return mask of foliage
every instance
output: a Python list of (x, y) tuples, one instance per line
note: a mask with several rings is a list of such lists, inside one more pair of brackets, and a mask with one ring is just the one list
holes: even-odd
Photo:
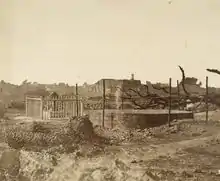
[(51, 131), (49, 129), (44, 126), (42, 122), (40, 122), (34, 121), (32, 127), (32, 132), (37, 133), (37, 132), (40, 133), (48, 133)]
[(24, 110), (25, 108), (25, 102), (23, 101), (12, 101), (10, 107), (15, 109)]

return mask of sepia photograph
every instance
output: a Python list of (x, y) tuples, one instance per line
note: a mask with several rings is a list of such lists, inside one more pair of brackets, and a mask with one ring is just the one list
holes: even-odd
[(33, 0), (0, 0), (0, 181), (220, 181), (220, 0)]

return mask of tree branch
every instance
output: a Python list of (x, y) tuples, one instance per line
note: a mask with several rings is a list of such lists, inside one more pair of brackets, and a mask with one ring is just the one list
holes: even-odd
[(220, 75), (220, 71), (216, 69), (205, 69), (209, 72), (215, 73), (219, 75)]
[(183, 90), (186, 95), (190, 95), (188, 91), (186, 90), (185, 85), (185, 74), (184, 69), (180, 66), (178, 66), (181, 71), (182, 75), (182, 84), (181, 82), (183, 89)]
[(152, 87), (157, 90), (161, 90), (160, 91), (162, 90), (164, 93), (169, 94), (169, 91), (165, 89), (169, 87), (157, 87), (152, 84)]

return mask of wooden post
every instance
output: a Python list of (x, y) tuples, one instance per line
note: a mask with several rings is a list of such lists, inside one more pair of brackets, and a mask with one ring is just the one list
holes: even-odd
[(81, 99), (80, 101), (80, 115), (83, 116), (83, 115), (84, 109), (83, 111), (84, 107), (83, 109), (83, 103)]
[(172, 84), (171, 86), (172, 82), (172, 80), (173, 79), (169, 78), (169, 108), (168, 112), (169, 110), (168, 115), (168, 125), (170, 128), (171, 116), (171, 97), (172, 93), (171, 90), (172, 92), (171, 88)]
[(111, 129), (113, 129), (113, 127), (114, 115), (115, 114), (111, 113)]
[(44, 120), (44, 101), (43, 103), (44, 99), (42, 95), (41, 98), (41, 119)]
[(26, 95), (26, 99), (25, 97), (26, 101), (26, 104), (25, 102), (26, 108), (26, 117), (28, 117), (28, 97)]
[(208, 122), (208, 93), (209, 95), (208, 90), (208, 78), (206, 75), (206, 100), (205, 98), (206, 106), (206, 122)]
[[(53, 100), (53, 107), (52, 107), (52, 110), (53, 112), (52, 112), (52, 117), (55, 118), (55, 111), (57, 110), (55, 109), (56, 106), (55, 106), (55, 101)], [(53, 98), (52, 98), (53, 99)]]
[(78, 98), (78, 84), (76, 84), (76, 112), (77, 118), (79, 115), (79, 111)]
[(103, 96), (102, 100), (103, 98), (102, 109), (103, 109), (102, 112), (102, 125), (104, 129), (105, 123), (105, 79), (103, 79)]
[(177, 79), (177, 86), (178, 100), (178, 108), (180, 111), (180, 92), (179, 81)]
[(123, 108), (124, 106), (124, 96), (123, 98), (124, 94), (122, 91), (121, 100), (121, 110), (125, 109)]

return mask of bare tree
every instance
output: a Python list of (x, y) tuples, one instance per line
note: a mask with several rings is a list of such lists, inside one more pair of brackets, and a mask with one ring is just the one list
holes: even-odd
[[(141, 90), (137, 88), (130, 88), (126, 90), (122, 88), (118, 87), (117, 87), (122, 93), (122, 94), (121, 98), (124, 100), (128, 100), (138, 109), (158, 108), (162, 108), (163, 109), (168, 107), (169, 101), (169, 87), (167, 86), (161, 86), (151, 85), (153, 90), (155, 90), (159, 93), (152, 93), (150, 90), (148, 85), (144, 85), (145, 90)], [(172, 104), (171, 102), (172, 108), (172, 109), (176, 109), (180, 106), (185, 107), (187, 103), (192, 103), (201, 102), (196, 106), (198, 107), (204, 100), (204, 96), (198, 95), (193, 95), (186, 89), (185, 82), (186, 77), (185, 74), (184, 69), (180, 66), (178, 66), (182, 74), (181, 87), (182, 85), (183, 93), (178, 94), (177, 90), (174, 89), (176, 88), (172, 88), (171, 96)], [(188, 100), (188, 102), (185, 101)]]

